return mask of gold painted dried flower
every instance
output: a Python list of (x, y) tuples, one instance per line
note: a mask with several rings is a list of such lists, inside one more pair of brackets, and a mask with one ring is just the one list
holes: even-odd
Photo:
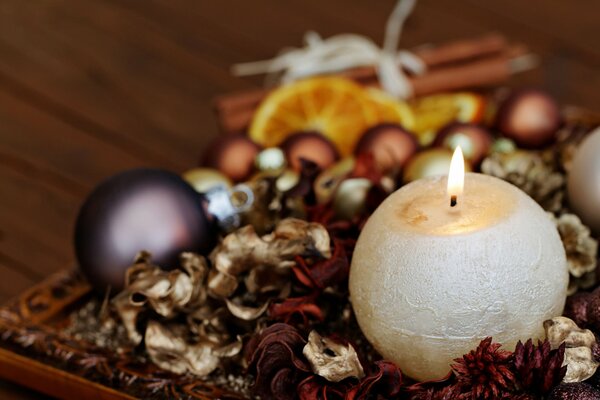
[(562, 209), (565, 189), (565, 176), (555, 168), (555, 166), (545, 160), (540, 153), (532, 152), (522, 150), (518, 150), (510, 153), (494, 153), (489, 156), (482, 162), (481, 171), (486, 174), (494, 176), (507, 181), (520, 188), (528, 194), (545, 209), (552, 212), (557, 212)]
[(237, 277), (255, 268), (260, 267), (268, 268), (273, 271), (289, 272), (289, 268), (295, 264), (295, 256), (315, 256), (329, 258), (331, 254), (329, 233), (322, 225), (288, 217), (277, 224), (274, 231), (266, 235), (259, 236), (252, 226), (248, 225), (226, 236), (210, 255), (213, 267), (209, 279), (209, 290), (211, 295), (220, 298), (226, 298), (231, 296), (237, 288), (239, 283)]
[(327, 338), (321, 336), (315, 331), (311, 331), (309, 335), (307, 344), (303, 347), (303, 354), (308, 361), (314, 373), (319, 375), (331, 382), (339, 382), (350, 377), (360, 378), (364, 377), (364, 371), (357, 354), (354, 348), (349, 344), (344, 345)]
[(563, 382), (567, 383), (584, 381), (594, 375), (599, 365), (595, 360), (592, 353), (592, 348), (596, 343), (595, 336), (591, 330), (579, 328), (575, 322), (568, 318), (564, 317), (556, 317), (543, 323), (547, 338), (553, 348), (558, 348), (563, 342), (566, 346), (563, 364), (567, 366), (567, 371), (565, 376)]
[(598, 242), (591, 237), (590, 229), (582, 223), (578, 216), (571, 214), (564, 214), (554, 220), (564, 245), (567, 257), (569, 271), (572, 276), (576, 278), (580, 278), (596, 269), (597, 262)]

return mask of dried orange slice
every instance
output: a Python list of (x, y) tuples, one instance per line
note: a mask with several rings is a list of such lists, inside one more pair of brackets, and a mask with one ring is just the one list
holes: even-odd
[(479, 122), (483, 119), (485, 112), (485, 99), (481, 96), (477, 94), (468, 92), (461, 92), (457, 93), (450, 93), (427, 96), (416, 99), (410, 103), (411, 108), (414, 115), (414, 124), (412, 129), (417, 135), (421, 144), (425, 146), (431, 144), (438, 130), (450, 122), (456, 121), (463, 122)]
[(372, 123), (394, 123), (402, 125), (405, 129), (412, 130), (415, 123), (415, 118), (410, 106), (406, 102), (398, 100), (381, 90), (376, 88), (367, 88), (366, 90), (369, 102), (373, 110), (375, 120)]
[(334, 142), (342, 155), (347, 155), (352, 153), (354, 146), (360, 136), (374, 121), (373, 108), (364, 89), (352, 81), (338, 77), (316, 77), (281, 86), (268, 95), (256, 111), (249, 129), (249, 135), (252, 140), (264, 146), (275, 146), (279, 144), (289, 135), (299, 131), (318, 131)]

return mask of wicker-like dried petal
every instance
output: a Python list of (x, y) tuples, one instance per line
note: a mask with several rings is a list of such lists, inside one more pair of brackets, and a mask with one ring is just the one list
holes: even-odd
[(209, 274), (207, 287), (209, 292), (213, 297), (220, 298), (225, 298), (230, 296), (234, 293), (238, 286), (238, 279), (234, 276), (227, 273), (223, 273), (215, 270), (211, 270)]
[(362, 378), (364, 375), (364, 371), (354, 348), (349, 344), (346, 345), (338, 343), (328, 338), (322, 337), (314, 330), (309, 333), (308, 342), (303, 349), (303, 354), (306, 358), (311, 366), (313, 372), (332, 382), (339, 382), (349, 377)]
[(565, 317), (556, 317), (543, 323), (547, 337), (553, 347), (557, 346), (564, 343), (566, 347), (563, 365), (567, 365), (567, 371), (563, 381), (564, 383), (580, 382), (589, 378), (595, 373), (599, 365), (593, 356), (592, 347), (596, 345), (595, 335), (589, 329), (582, 329), (577, 326), (575, 322)]
[(581, 347), (567, 348), (565, 351), (565, 358), (564, 363), (567, 367), (567, 372), (563, 380), (566, 383), (581, 382), (588, 379), (594, 375), (599, 365), (594, 359), (591, 348), (582, 346)]
[(252, 226), (246, 226), (226, 236), (210, 256), (213, 264), (217, 271), (231, 275), (236, 276), (258, 265), (263, 265), (278, 268), (292, 266), (294, 257), (298, 255), (309, 256), (320, 256), (328, 258), (331, 256), (330, 241), (327, 231), (322, 225), (292, 218), (288, 218), (279, 222), (272, 233), (259, 237)]
[(168, 329), (156, 321), (149, 321), (145, 335), (145, 344), (147, 352), (153, 362), (159, 367), (177, 374), (183, 374), (189, 372), (199, 376), (205, 376), (211, 373), (219, 364), (219, 358), (213, 351), (215, 344), (208, 342), (201, 342), (193, 345), (189, 344), (181, 337), (176, 335), (172, 329)]
[(552, 165), (545, 161), (540, 153), (519, 150), (511, 153), (494, 153), (489, 156), (482, 162), (481, 167), (482, 172), (505, 180), (517, 186), (527, 193), (545, 209), (552, 212), (556, 212), (561, 210), (564, 196), (565, 176)]
[(558, 347), (563, 343), (565, 343), (567, 348), (579, 347), (582, 346), (590, 348), (596, 343), (596, 340), (593, 332), (588, 329), (582, 329), (578, 327), (576, 323), (567, 317), (560, 316), (551, 319), (544, 322), (544, 327), (547, 339), (548, 339), (553, 349)]
[(582, 223), (579, 217), (573, 214), (563, 214), (558, 218), (554, 218), (554, 220), (562, 240), (566, 252), (569, 270), (570, 274), (574, 277), (579, 278), (585, 274), (595, 270), (597, 263), (598, 243), (591, 235), (590, 229)]
[(237, 304), (233, 301), (229, 299), (226, 299), (226, 305), (231, 314), (238, 318), (248, 321), (254, 320), (258, 318), (265, 313), (269, 305), (268, 301), (258, 307), (254, 307), (244, 306)]

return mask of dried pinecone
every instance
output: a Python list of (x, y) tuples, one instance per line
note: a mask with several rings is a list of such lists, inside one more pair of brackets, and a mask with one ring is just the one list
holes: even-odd
[(492, 338), (489, 337), (481, 341), (478, 347), (462, 357), (454, 360), (456, 363), (451, 366), (452, 370), (455, 372), (458, 384), (463, 388), (463, 392), (470, 392), (472, 399), (496, 399), (501, 398), (509, 393), (514, 386), (515, 377), (510, 368), (512, 352), (500, 350), (501, 345), (498, 343), (492, 343)]
[(481, 169), (483, 173), (503, 179), (517, 186), (527, 193), (545, 209), (552, 212), (558, 212), (563, 206), (565, 179), (564, 175), (560, 172), (556, 170), (555, 166), (545, 162), (542, 156), (538, 153), (519, 150), (514, 152), (505, 154), (501, 153), (494, 153), (489, 156), (482, 162)]
[(569, 271), (572, 276), (576, 278), (580, 278), (585, 274), (595, 271), (597, 263), (598, 242), (591, 237), (590, 229), (582, 223), (579, 217), (573, 214), (562, 214), (562, 215), (554, 220), (562, 240), (566, 252)]
[(513, 361), (516, 381), (520, 389), (537, 394), (545, 394), (561, 382), (566, 373), (567, 367), (562, 365), (564, 359), (565, 345), (563, 344), (556, 350), (551, 350), (551, 345), (549, 341), (539, 342), (536, 347), (530, 338), (524, 345), (519, 341), (515, 349)]
[(312, 374), (310, 367), (301, 354), (306, 342), (296, 329), (290, 325), (277, 323), (268, 327), (260, 334), (253, 337), (247, 345), (246, 350), (246, 358), (248, 362), (248, 372), (255, 376), (255, 383), (253, 389), (257, 395), (264, 399), (289, 400), (290, 394), (302, 380)]
[(548, 397), (548, 400), (600, 400), (600, 391), (585, 383), (569, 383), (557, 386), (552, 390)]

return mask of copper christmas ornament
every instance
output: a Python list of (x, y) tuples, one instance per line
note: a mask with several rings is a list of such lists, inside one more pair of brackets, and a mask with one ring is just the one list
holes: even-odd
[(484, 126), (468, 123), (452, 123), (441, 129), (434, 142), (434, 146), (445, 147), (453, 150), (458, 146), (460, 146), (466, 159), (470, 161), (473, 165), (478, 165), (489, 152), (493, 142), (493, 138), (490, 132)]
[(338, 152), (333, 143), (317, 132), (299, 132), (288, 137), (279, 145), (285, 154), (289, 164), (294, 169), (299, 171), (301, 167), (300, 160), (302, 158), (312, 161), (318, 165), (323, 169), (333, 164), (339, 157)]
[(204, 166), (216, 169), (220, 171), (235, 182), (243, 181), (250, 176), (254, 168), (255, 159), (260, 150), (260, 146), (252, 141), (244, 135), (229, 135), (223, 136), (212, 142), (204, 154), (203, 165)]
[(559, 108), (554, 99), (548, 94), (540, 90), (529, 89), (517, 91), (510, 95), (502, 104), (499, 109), (496, 119), (495, 127), (499, 130), (507, 137), (514, 140), (520, 147), (527, 148), (539, 148), (547, 145), (553, 142), (557, 131), (561, 124), (561, 116)]
[(414, 135), (403, 128), (399, 125), (390, 123), (383, 123), (375, 126), (366, 131), (357, 144), (355, 150), (356, 155), (367, 153), (372, 153), (376, 164), (383, 173), (395, 170), (399, 170), (404, 166), (408, 159), (414, 155), (418, 149), (418, 142)]

